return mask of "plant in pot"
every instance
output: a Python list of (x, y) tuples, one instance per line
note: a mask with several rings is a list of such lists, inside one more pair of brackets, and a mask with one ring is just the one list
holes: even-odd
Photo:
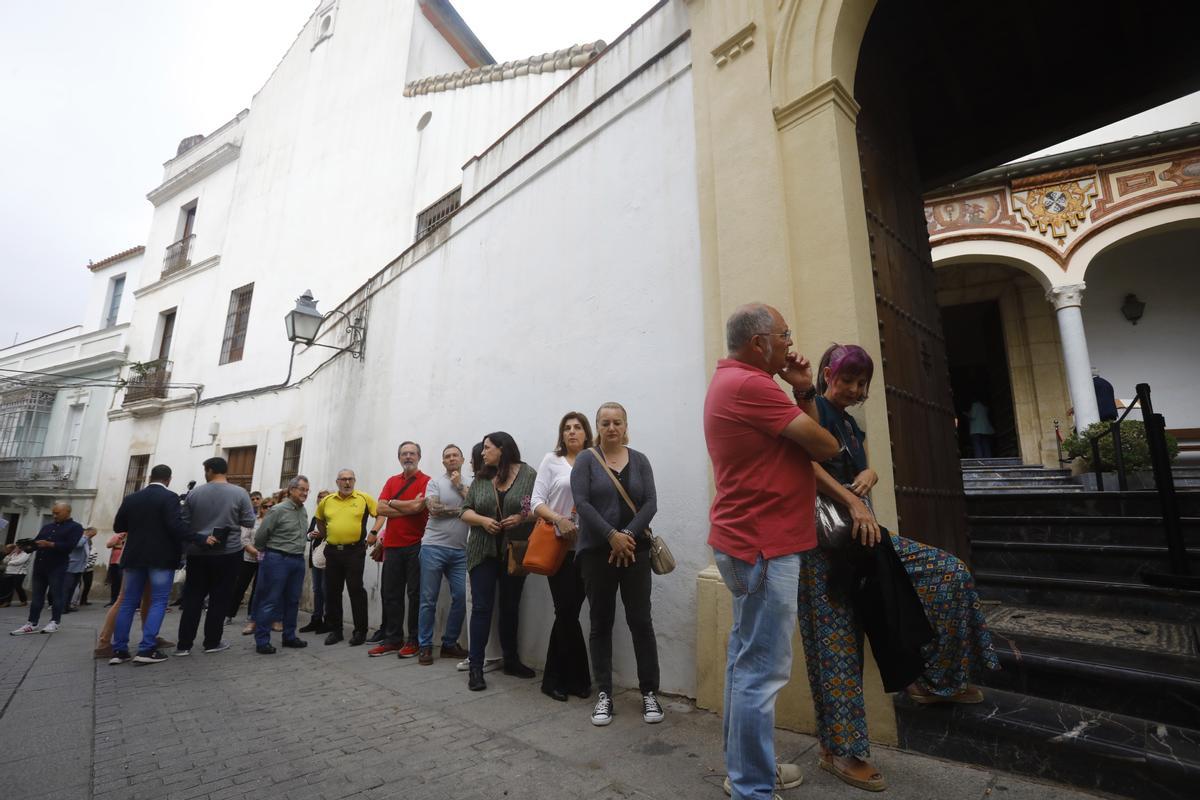
[[(1149, 446), (1143, 421), (1127, 419), (1120, 424), (1124, 468), (1127, 474), (1148, 471), (1152, 467)], [(1069, 458), (1079, 458), (1088, 472), (1095, 471), (1090, 437), (1107, 432), (1112, 422), (1096, 422), (1086, 428), (1083, 434), (1073, 433), (1064, 440), (1063, 449)], [(1115, 444), (1111, 434), (1099, 439), (1100, 471), (1111, 472), (1116, 469), (1114, 456)], [(1173, 463), (1179, 452), (1178, 442), (1169, 432), (1165, 432), (1165, 436), (1169, 458)]]

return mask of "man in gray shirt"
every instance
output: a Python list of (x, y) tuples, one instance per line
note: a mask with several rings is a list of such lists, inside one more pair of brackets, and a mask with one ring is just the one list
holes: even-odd
[(442, 452), (443, 475), (431, 478), (426, 488), (425, 502), (429, 517), (422, 539), (420, 558), (421, 575), (420, 588), (420, 606), (418, 622), (419, 642), (418, 662), (422, 665), (433, 664), (432, 647), (436, 609), (443, 575), (448, 579), (451, 596), (451, 606), (444, 633), (440, 653), (441, 658), (466, 658), (468, 654), (458, 643), (466, 608), (466, 562), (465, 545), (469, 528), (461, 519), (461, 506), (470, 484), (462, 478), (461, 471), (464, 461), (463, 452), (455, 445), (447, 445)]
[(189, 491), (183, 502), (181, 517), (189, 532), (210, 535), (218, 540), (214, 546), (190, 545), (186, 554), (186, 574), (181, 615), (175, 656), (190, 656), (206, 597), (209, 605), (205, 619), (203, 647), (206, 653), (220, 652), (230, 646), (221, 639), (226, 611), (232, 600), (233, 588), (241, 562), (242, 545), (240, 527), (254, 527), (255, 516), (249, 495), (245, 489), (227, 482), (228, 463), (223, 457), (212, 457), (203, 462), (206, 484)]

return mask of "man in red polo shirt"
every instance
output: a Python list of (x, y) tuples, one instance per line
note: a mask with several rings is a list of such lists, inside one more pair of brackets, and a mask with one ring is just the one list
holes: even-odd
[[(714, 472), (715, 496), (711, 509), (709, 543), (722, 578), (732, 595), (733, 622), (728, 645), (724, 695), (724, 743), (728, 780), (725, 787), (736, 800), (773, 798), (775, 788), (791, 788), (803, 780), (799, 768), (790, 764), (776, 765), (774, 754), (774, 710), (776, 697), (790, 676), (792, 656), (791, 639), (796, 624), (800, 553), (817, 547), (814, 514), (816, 487), (812, 462), (828, 459), (840, 450), (835, 438), (819, 425), (811, 365), (804, 357), (789, 352), (792, 336), (781, 314), (770, 306), (756, 302), (736, 309), (725, 325), (729, 357), (718, 362), (703, 408), (705, 437)], [(788, 397), (774, 379), (777, 374), (795, 389), (799, 404)]]
[[(382, 642), (367, 653), (373, 657), (396, 653), (401, 658), (414, 657), (418, 652), (418, 623), (420, 580), (420, 543), (428, 518), (423, 498), (430, 478), (418, 469), (422, 449), (416, 442), (406, 441), (399, 446), (398, 456), (403, 472), (389, 478), (380, 493), (377, 516), (387, 518), (382, 539), (384, 558), (381, 584), (386, 626)], [(376, 538), (373, 533), (368, 539), (368, 544), (373, 544)], [(407, 596), (407, 630), (405, 625)]]

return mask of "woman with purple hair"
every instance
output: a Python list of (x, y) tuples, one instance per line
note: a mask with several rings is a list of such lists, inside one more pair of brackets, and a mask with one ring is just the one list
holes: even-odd
[[(847, 595), (837, 588), (837, 573), (845, 567), (837, 561), (850, 556), (817, 548), (802, 555), (798, 617), (816, 715), (821, 754), (819, 765), (849, 784), (875, 792), (887, 787), (882, 775), (868, 762), (869, 745), (862, 685), (862, 626)], [(983, 700), (981, 691), (967, 682), (974, 668), (999, 669), (971, 574), (963, 562), (948, 552), (890, 533), (871, 523), (861, 534), (861, 544), (874, 547), (886, 535), (913, 585), (935, 636), (922, 648), (925, 670), (907, 689), (908, 695), (917, 703), (977, 703)], [(856, 521), (871, 513), (866, 500), (879, 478), (867, 463), (864, 432), (846, 409), (866, 400), (875, 365), (870, 356), (861, 346), (834, 344), (824, 354), (818, 366), (816, 402), (822, 426), (834, 434), (843, 447), (838, 456), (814, 467), (819, 493), (848, 508)]]

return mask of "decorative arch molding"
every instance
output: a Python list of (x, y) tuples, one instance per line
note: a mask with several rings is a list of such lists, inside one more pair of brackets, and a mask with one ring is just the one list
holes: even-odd
[(1033, 277), (1043, 289), (1048, 290), (1057, 283), (1062, 283), (1062, 273), (1058, 266), (1046, 253), (1023, 242), (992, 238), (942, 243), (932, 247), (931, 251), (934, 268), (941, 268), (959, 264), (978, 263), (996, 263), (1015, 268)]
[(1114, 219), (1088, 237), (1087, 241), (1076, 248), (1068, 265), (1069, 282), (1083, 281), (1088, 270), (1097, 257), (1117, 246), (1141, 238), (1175, 229), (1200, 227), (1200, 196), (1162, 201), (1141, 212)]
[[(877, 0), (779, 0), (782, 8), (773, 49), (771, 76), (771, 95), (776, 114), (804, 99), (817, 89), (834, 82), (839, 94), (852, 98), (855, 75), (863, 36)], [(844, 111), (858, 111), (856, 106), (839, 103)]]

